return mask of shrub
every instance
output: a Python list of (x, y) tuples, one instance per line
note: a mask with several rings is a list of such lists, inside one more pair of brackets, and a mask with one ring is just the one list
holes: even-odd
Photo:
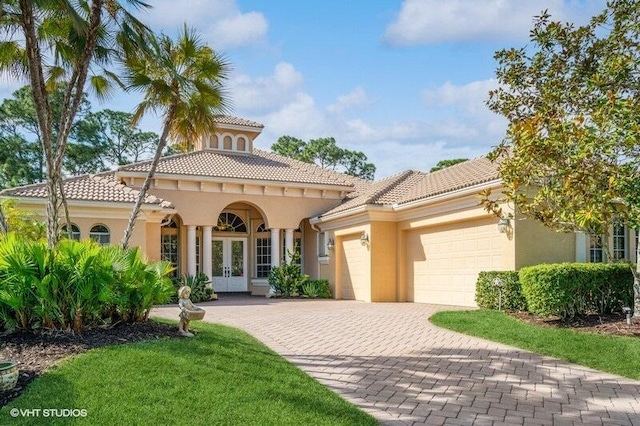
[(0, 329), (36, 329), (40, 328), (81, 331), (85, 326), (120, 321), (137, 321), (146, 319), (153, 304), (166, 302), (173, 290), (167, 275), (171, 267), (167, 262), (148, 263), (143, 260), (137, 248), (123, 250), (117, 247), (103, 247), (90, 240), (81, 241), (63, 240), (50, 251), (45, 241), (29, 241), (10, 233), (0, 241)]
[(489, 309), (498, 309), (500, 302), (500, 289), (494, 285), (494, 279), (498, 278), (501, 279), (503, 284), (501, 297), (502, 309), (509, 311), (526, 311), (527, 307), (526, 298), (522, 295), (521, 286), (517, 272), (513, 271), (484, 271), (479, 274), (476, 286), (476, 292), (475, 301), (480, 308)]
[(332, 298), (332, 297), (328, 280), (320, 279), (318, 280), (309, 280), (301, 285), (300, 293), (302, 297), (315, 298)]
[(556, 315), (564, 318), (568, 318), (589, 313), (604, 314), (619, 311), (623, 305), (629, 305), (633, 297), (632, 283), (633, 279), (629, 265), (621, 263), (616, 264), (564, 263), (562, 264), (545, 264), (522, 268), (519, 273), (523, 293), (527, 301), (528, 307), (532, 313), (543, 316)]
[(290, 252), (290, 259), (288, 262), (284, 261), (282, 265), (272, 268), (269, 273), (268, 280), (270, 285), (275, 291), (277, 296), (290, 297), (296, 293), (299, 293), (303, 284), (308, 280), (308, 275), (301, 274), (301, 266), (297, 264), (300, 254), (296, 252), (292, 254)]
[(208, 301), (212, 300), (213, 290), (210, 284), (211, 284), (207, 275), (203, 273), (200, 273), (195, 276), (189, 275), (185, 275), (176, 280), (173, 281), (174, 291), (170, 300), (174, 303), (177, 303), (178, 299), (178, 291), (181, 286), (189, 286), (191, 289), (191, 294), (190, 298), (193, 303)]

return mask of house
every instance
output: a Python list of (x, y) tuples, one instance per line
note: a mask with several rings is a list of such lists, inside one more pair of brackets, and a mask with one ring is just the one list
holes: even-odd
[[(475, 281), (480, 270), (513, 270), (540, 262), (601, 261), (603, 256), (596, 242), (581, 234), (555, 233), (519, 215), (498, 227), (498, 219), (478, 205), (478, 192), (488, 188), (498, 195), (502, 186), (495, 166), (483, 156), (433, 173), (406, 171), (374, 183), (263, 151), (252, 146), (264, 127), (260, 123), (224, 115), (217, 118), (217, 133), (196, 142), (194, 151), (161, 159), (129, 244), (140, 246), (150, 259), (167, 259), (175, 265), (177, 274), (205, 273), (212, 279), (216, 292), (249, 292), (254, 295), (267, 295), (269, 288), (267, 278), (269, 270), (298, 249), (303, 272), (313, 277), (329, 279), (334, 297), (372, 302), (416, 302), (474, 306)], [(67, 178), (64, 183), (70, 212), (73, 238), (92, 238), (103, 244), (120, 242), (133, 204), (151, 163), (141, 161), (110, 172)], [(0, 195), (17, 199), (21, 205), (44, 215), (46, 188), (42, 183), (4, 190)], [(634, 259), (638, 233), (618, 226), (611, 237), (615, 256)]]

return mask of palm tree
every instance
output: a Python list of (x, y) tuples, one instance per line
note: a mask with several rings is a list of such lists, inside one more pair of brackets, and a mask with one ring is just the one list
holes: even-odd
[(144, 114), (151, 110), (163, 116), (163, 128), (152, 162), (133, 209), (121, 243), (123, 247), (127, 247), (143, 202), (152, 180), (163, 151), (170, 139), (175, 143), (186, 144), (192, 143), (196, 138), (215, 132), (215, 116), (226, 112), (228, 105), (227, 97), (222, 83), (228, 78), (229, 66), (225, 59), (208, 47), (194, 31), (185, 25), (175, 41), (165, 35), (150, 38), (148, 52), (134, 51), (125, 56), (126, 75), (123, 80), (129, 90), (138, 90), (144, 92), (144, 99), (137, 107), (134, 113), (134, 123), (138, 122)]
[[(59, 239), (58, 226), (60, 207), (64, 206), (68, 223), (68, 216), (62, 183), (62, 168), (67, 142), (72, 125), (83, 97), (85, 84), (89, 78), (98, 95), (108, 89), (107, 78), (111, 73), (100, 74), (100, 69), (107, 64), (114, 55), (119, 41), (128, 40), (131, 46), (138, 39), (138, 46), (148, 31), (128, 10), (148, 6), (139, 0), (125, 0), (128, 9), (116, 0), (2, 0), (0, 4), (0, 28), (6, 36), (0, 43), (0, 69), (11, 72), (16, 77), (28, 77), (35, 103), (42, 148), (46, 163), (47, 205), (47, 238), (49, 247), (53, 247)], [(56, 126), (50, 102), (50, 97), (62, 80), (67, 85), (63, 104)]]

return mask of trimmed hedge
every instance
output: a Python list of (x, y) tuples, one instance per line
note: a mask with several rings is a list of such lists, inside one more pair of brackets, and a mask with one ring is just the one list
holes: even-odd
[(522, 292), (527, 301), (529, 311), (537, 315), (546, 316), (555, 315), (565, 318), (591, 313), (600, 314), (619, 312), (622, 306), (629, 306), (633, 299), (633, 278), (629, 264), (570, 263), (544, 264), (522, 268), (519, 272), (519, 277), (522, 288)]
[(475, 301), (480, 308), (489, 309), (498, 309), (500, 299), (499, 294), (499, 290), (493, 283), (494, 278), (499, 278), (503, 280), (502, 297), (502, 309), (509, 311), (527, 311), (527, 305), (526, 300), (522, 294), (521, 287), (518, 276), (518, 272), (512, 271), (483, 271), (479, 273), (476, 285), (476, 292)]

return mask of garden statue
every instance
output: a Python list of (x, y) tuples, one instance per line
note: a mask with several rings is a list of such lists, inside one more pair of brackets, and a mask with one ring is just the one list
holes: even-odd
[(188, 286), (182, 286), (178, 291), (178, 295), (179, 299), (178, 303), (180, 310), (179, 334), (186, 337), (191, 337), (195, 336), (189, 331), (189, 324), (191, 320), (201, 320), (204, 316), (205, 312), (204, 309), (197, 307), (193, 304), (189, 298), (191, 294), (191, 288)]

